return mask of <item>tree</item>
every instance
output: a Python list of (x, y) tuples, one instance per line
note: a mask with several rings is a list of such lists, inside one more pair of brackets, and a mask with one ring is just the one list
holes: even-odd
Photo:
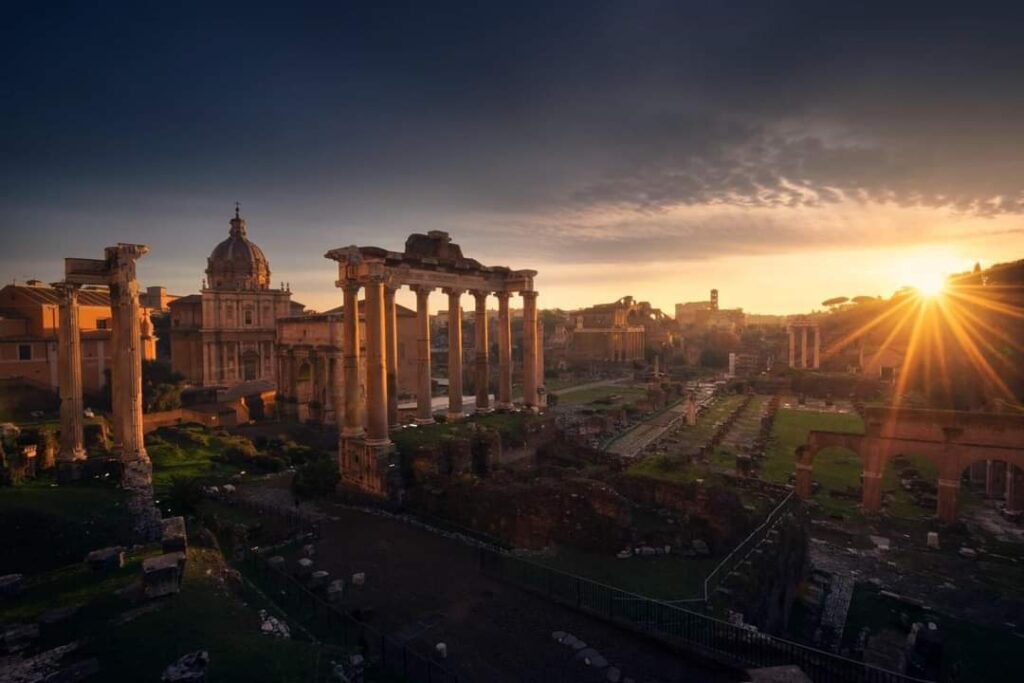
[(834, 297), (826, 300), (822, 302), (822, 306), (833, 308), (842, 304), (846, 303), (850, 301), (849, 297), (842, 296), (838, 297)]

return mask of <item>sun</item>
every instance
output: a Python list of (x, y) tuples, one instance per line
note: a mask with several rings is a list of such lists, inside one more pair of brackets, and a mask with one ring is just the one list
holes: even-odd
[(924, 268), (907, 271), (904, 273), (904, 277), (906, 285), (914, 289), (919, 295), (929, 298), (933, 298), (941, 295), (945, 291), (947, 280), (944, 274), (935, 270)]

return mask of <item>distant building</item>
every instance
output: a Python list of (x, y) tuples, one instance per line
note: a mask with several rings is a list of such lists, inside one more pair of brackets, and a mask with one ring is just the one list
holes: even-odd
[(709, 301), (689, 302), (675, 305), (675, 320), (680, 327), (687, 326), (695, 326), (703, 328), (714, 328), (734, 331), (746, 325), (746, 317), (741, 308), (731, 309), (720, 309), (719, 303), (718, 289), (711, 289)]
[(572, 321), (566, 356), (570, 362), (630, 362), (643, 359), (646, 342), (646, 331), (642, 322), (630, 318), (637, 309), (632, 297), (627, 296), (613, 303), (601, 304), (569, 314)]
[(208, 260), (204, 285), (201, 294), (182, 297), (169, 303), (171, 314), (171, 367), (196, 385), (229, 387), (244, 382), (276, 382), (276, 319), (301, 313), (302, 306), (291, 302), (291, 292), (283, 285), (278, 289), (271, 289), (271, 270), (262, 250), (246, 238), (246, 221), (240, 217), (237, 209), (230, 223), (229, 237), (215, 247)]
[[(276, 346), (278, 355), (277, 381), (279, 410), (302, 421), (311, 420), (332, 423), (337, 422), (336, 397), (343, 395), (343, 374), (340, 365), (344, 350), (342, 336), (343, 306), (322, 313), (308, 314), (277, 318)], [(397, 397), (415, 395), (417, 389), (416, 312), (396, 303), (397, 379)], [(360, 324), (360, 384), (365, 383), (366, 343), (366, 324)], [(365, 301), (359, 301), (360, 322), (365, 320)]]
[(157, 312), (164, 313), (168, 312), (170, 303), (180, 298), (176, 295), (167, 294), (165, 287), (155, 286), (148, 286), (145, 292), (140, 293), (139, 297), (140, 305), (148, 308), (155, 313)]
[[(36, 280), (31, 280), (23, 285), (8, 285), (0, 289), (0, 378), (19, 379), (41, 388), (58, 391), (57, 333), (60, 319), (59, 312), (60, 296), (56, 290)], [(111, 361), (111, 312), (108, 290), (104, 287), (83, 287), (78, 294), (81, 343), (83, 392), (96, 394), (107, 386)], [(139, 309), (143, 359), (148, 360), (156, 359), (156, 341), (148, 307)]]

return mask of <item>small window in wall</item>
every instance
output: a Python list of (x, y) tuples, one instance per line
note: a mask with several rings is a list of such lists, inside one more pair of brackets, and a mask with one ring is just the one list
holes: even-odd
[(97, 320), (97, 329), (104, 330), (108, 329), (108, 320), (106, 319), (99, 319), (101, 320)]
[(32, 348), (31, 344), (18, 344), (18, 359), (21, 361), (28, 361), (32, 360)]
[(253, 325), (253, 313), (252, 309), (245, 309), (244, 314), (244, 320), (246, 325)]

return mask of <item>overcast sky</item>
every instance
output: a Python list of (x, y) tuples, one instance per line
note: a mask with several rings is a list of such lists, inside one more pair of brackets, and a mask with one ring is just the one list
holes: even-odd
[(57, 280), (64, 256), (99, 257), (103, 246), (119, 241), (147, 243), (153, 250), (139, 265), (143, 284), (162, 284), (180, 295), (198, 291), (209, 252), (226, 235), (234, 201), (241, 201), (251, 237), (267, 253), (275, 282), (290, 281), (296, 299), (320, 309), (340, 303), (326, 250), (355, 243), (400, 250), (408, 233), (445, 228), (470, 256), (487, 263), (538, 269), (542, 306), (578, 307), (629, 294), (666, 308), (720, 288), (722, 304), (759, 312), (801, 312), (834, 295), (889, 294), (923, 268), (950, 271), (1024, 256), (1024, 5), (997, 4), (782, 2), (658, 2), (350, 3), (336, 1), (259, 7), (254, 3), (23, 3), (5, 9), (0, 42), (0, 278)]

